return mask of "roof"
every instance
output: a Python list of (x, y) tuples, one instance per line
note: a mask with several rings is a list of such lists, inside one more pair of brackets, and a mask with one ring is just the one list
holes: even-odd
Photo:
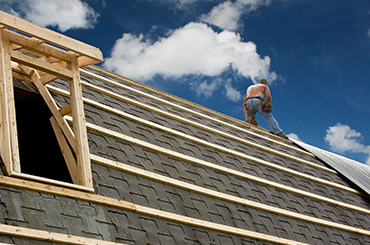
[[(64, 233), (81, 240), (91, 238), (95, 241), (116, 242), (123, 244), (187, 244), (191, 243), (206, 244), (274, 244), (362, 244), (370, 242), (370, 224), (366, 221), (370, 218), (369, 199), (367, 195), (314, 155), (289, 141), (276, 137), (265, 130), (219, 113), (94, 66), (80, 69), (83, 98), (94, 192), (89, 194), (83, 190), (71, 189), (68, 185), (61, 187), (52, 182), (46, 184), (35, 179), (21, 180), (0, 175), (0, 195), (8, 214), (2, 216), (3, 224), (28, 228), (20, 233), (13, 233), (8, 229), (0, 232), (7, 235), (0, 242), (10, 242), (5, 238), (9, 236), (16, 242), (20, 234), (28, 239), (42, 239), (24, 234), (51, 231), (58, 232), (41, 236), (62, 239)], [(69, 103), (68, 86), (63, 79), (57, 79), (46, 86), (58, 106), (62, 108)], [(65, 119), (71, 123), (71, 118), (66, 114)]]

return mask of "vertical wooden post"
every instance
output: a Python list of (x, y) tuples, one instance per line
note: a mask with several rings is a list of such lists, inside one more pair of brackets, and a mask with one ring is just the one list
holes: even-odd
[(10, 53), (10, 45), (5, 33), (3, 30), (0, 30), (0, 50), (1, 60), (0, 77), (1, 81), (0, 90), (0, 97), (1, 129), (1, 138), (0, 142), (1, 150), (1, 156), (8, 172), (10, 175), (13, 171), (20, 172), (19, 155), (18, 142), (15, 109), (14, 99), (13, 82), (11, 62)]
[(72, 110), (73, 124), (73, 128), (75, 139), (75, 143), (76, 147), (75, 149), (77, 164), (79, 169), (80, 181), (84, 181), (80, 184), (92, 189), (92, 177), (90, 164), (90, 156), (88, 142), (86, 127), (86, 121), (84, 113), (83, 101), (82, 96), (82, 87), (80, 79), (78, 60), (76, 55), (72, 53), (71, 71), (72, 69), (73, 77), (70, 81), (69, 79), (70, 98)]

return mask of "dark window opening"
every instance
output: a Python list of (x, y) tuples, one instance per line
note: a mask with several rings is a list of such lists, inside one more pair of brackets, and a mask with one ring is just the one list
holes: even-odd
[(52, 115), (48, 107), (45, 103), (41, 95), (16, 88), (15, 89), (15, 103), (17, 124), (19, 151), (21, 168), (21, 172), (32, 175), (70, 183), (72, 182), (69, 172), (58, 143), (53, 129), (49, 119)]

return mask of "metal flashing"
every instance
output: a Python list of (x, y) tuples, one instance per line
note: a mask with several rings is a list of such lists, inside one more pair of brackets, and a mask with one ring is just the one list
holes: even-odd
[(339, 155), (310, 145), (297, 140), (289, 139), (297, 145), (310, 152), (316, 156), (316, 157), (324, 162), (344, 176), (354, 184), (360, 188), (370, 196), (370, 166), (348, 158)]

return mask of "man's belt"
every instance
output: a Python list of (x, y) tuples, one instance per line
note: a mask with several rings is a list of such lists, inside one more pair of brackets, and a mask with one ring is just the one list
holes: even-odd
[(257, 96), (255, 97), (251, 97), (246, 100), (252, 99), (256, 99), (254, 98), (259, 99), (260, 99), (261, 101), (262, 97)]

